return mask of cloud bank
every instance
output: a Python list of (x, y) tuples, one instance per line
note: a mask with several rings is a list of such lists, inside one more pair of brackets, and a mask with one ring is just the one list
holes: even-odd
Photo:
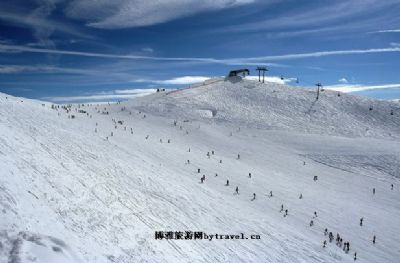
[(297, 53), (278, 55), (264, 56), (244, 58), (237, 58), (225, 59), (211, 58), (189, 57), (160, 57), (152, 56), (130, 55), (123, 55), (100, 53), (76, 51), (60, 50), (14, 45), (0, 44), (0, 52), (7, 53), (23, 52), (38, 53), (56, 54), (74, 56), (95, 57), (99, 58), (118, 59), (144, 60), (163, 61), (172, 61), (191, 62), (210, 63), (232, 65), (255, 65), (266, 62), (271, 61), (290, 60), (317, 57), (344, 55), (366, 54), (379, 53), (387, 53), (400, 52), (400, 47), (394, 46), (382, 48), (364, 49), (341, 50), (331, 51), (321, 51), (306, 53)]
[(217, 10), (234, 7), (247, 4), (254, 2), (254, 0), (205, 0), (201, 1), (193, 0), (164, 0), (160, 1), (138, 0), (75, 0), (70, 3), (65, 12), (68, 17), (81, 20), (92, 21), (86, 24), (91, 27), (107, 29), (123, 28), (147, 26), (162, 23), (201, 12)]
[(387, 89), (400, 88), (400, 83), (396, 84), (391, 84), (371, 85), (363, 85), (359, 84), (353, 85), (341, 85), (343, 84), (336, 85), (324, 86), (325, 90), (326, 89), (347, 93), (357, 92), (361, 91), (379, 89)]

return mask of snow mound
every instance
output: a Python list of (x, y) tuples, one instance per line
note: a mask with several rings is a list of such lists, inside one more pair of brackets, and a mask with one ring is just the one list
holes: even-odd
[[(321, 92), (318, 100), (316, 100), (316, 91), (307, 89), (272, 83), (263, 84), (256, 81), (243, 80), (239, 78), (234, 81), (220, 79), (209, 84), (197, 85), (193, 87), (164, 94), (156, 94), (136, 100), (132, 103), (134, 107), (150, 113), (173, 118), (179, 117), (183, 119), (210, 119), (217, 123), (227, 123), (263, 129), (294, 131), (308, 133), (336, 135), (354, 137), (375, 137), (400, 138), (400, 107), (398, 103), (371, 99), (364, 97), (355, 96), (327, 90)], [(212, 119), (210, 113), (204, 110), (204, 107), (213, 109)]]

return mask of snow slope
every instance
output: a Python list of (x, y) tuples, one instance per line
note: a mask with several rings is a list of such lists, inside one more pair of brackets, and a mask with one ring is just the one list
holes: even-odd
[(385, 138), (393, 136), (399, 139), (400, 131), (399, 119), (391, 116), (391, 111), (398, 116), (400, 115), (400, 105), (394, 102), (376, 100), (328, 90), (322, 91), (318, 100), (316, 100), (316, 91), (292, 87), (275, 83), (263, 84), (256, 81), (241, 81), (240, 78), (229, 81), (220, 80), (211, 84), (189, 89), (157, 94), (136, 100), (136, 104), (159, 114), (173, 118), (178, 117), (192, 119), (202, 119), (209, 118), (218, 123), (224, 123), (228, 122), (234, 125), (243, 125), (265, 129), (287, 130), (299, 132), (323, 134)]
[[(353, 252), (361, 262), (398, 262), (400, 235), (399, 169), (400, 153), (399, 136), (400, 118), (397, 104), (324, 91), (318, 101), (314, 101), (315, 92), (276, 84), (237, 80), (231, 82), (222, 80), (212, 84), (170, 93), (158, 93), (119, 104), (103, 105), (72, 105), (70, 113), (61, 108), (52, 109), (51, 104), (0, 94), (0, 262), (353, 262)], [(258, 234), (262, 239), (226, 240), (154, 240), (155, 231), (202, 231), (208, 234)], [(348, 255), (333, 242), (322, 248), (325, 228), (352, 244)], [(282, 203), (289, 213), (285, 218), (280, 210)], [(199, 179), (204, 173), (206, 180), (202, 185)], [(364, 217), (364, 226), (359, 226), (360, 217)], [(373, 234), (378, 240), (372, 245)], [(237, 185), (240, 195), (234, 194)], [(314, 220), (314, 226), (309, 226), (310, 220)], [(230, 186), (224, 186), (229, 178)], [(319, 217), (313, 218), (315, 210)], [(254, 192), (257, 198), (251, 201)]]

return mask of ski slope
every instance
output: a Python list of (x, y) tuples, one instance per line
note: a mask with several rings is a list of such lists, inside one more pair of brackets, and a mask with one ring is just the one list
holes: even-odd
[[(400, 162), (400, 112), (398, 103), (368, 99), (330, 91), (322, 91), (319, 101), (315, 100), (315, 91), (275, 84), (236, 79), (230, 79), (175, 92), (161, 92), (117, 104), (72, 105), (69, 112), (60, 107), (52, 108), (52, 104), (0, 94), (0, 262), (335, 262), (353, 262), (354, 251), (359, 262), (397, 262), (400, 255), (400, 194), (399, 190)], [(260, 239), (226, 240), (155, 240), (155, 231), (202, 231), (208, 234), (260, 235)], [(323, 233), (325, 228), (350, 242), (350, 252), (346, 253)], [(288, 211), (288, 217), (280, 210), (282, 204)], [(360, 217), (364, 217), (363, 226), (359, 226)], [(199, 180), (204, 174), (206, 178), (203, 184)], [(234, 194), (237, 185), (240, 194)], [(376, 244), (371, 242), (376, 234)]]

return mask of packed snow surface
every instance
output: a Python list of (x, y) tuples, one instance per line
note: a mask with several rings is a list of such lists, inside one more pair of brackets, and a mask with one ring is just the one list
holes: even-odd
[[(182, 90), (157, 93), (130, 101), (113, 104), (95, 104), (57, 105), (0, 94), (0, 262), (22, 263), (27, 262), (353, 262), (357, 251), (357, 262), (400, 262), (400, 240), (400, 104), (393, 102), (376, 100), (323, 90), (316, 101), (316, 91), (275, 84), (235, 79), (219, 80)], [(201, 231), (207, 234), (235, 235), (243, 233), (248, 239), (181, 240), (155, 239), (155, 231)], [(351, 246), (347, 254), (335, 241), (337, 233)], [(325, 228), (335, 236), (332, 243), (324, 232)], [(259, 235), (261, 239), (251, 239), (250, 235)]]

